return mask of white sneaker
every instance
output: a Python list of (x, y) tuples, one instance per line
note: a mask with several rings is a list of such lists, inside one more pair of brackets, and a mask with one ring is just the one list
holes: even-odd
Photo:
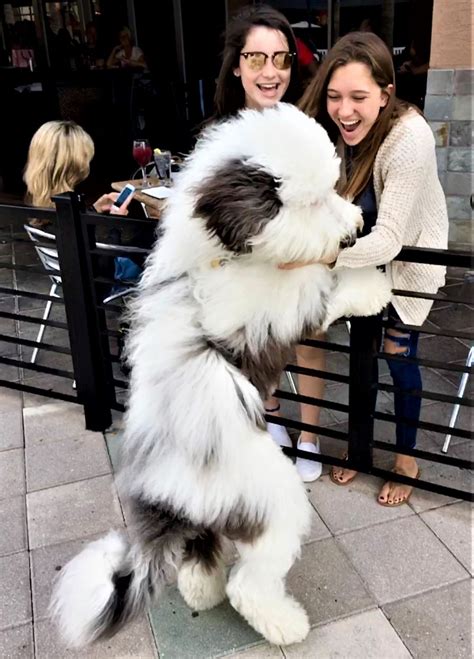
[[(303, 482), (312, 482), (316, 480), (321, 476), (322, 470), (322, 463), (298, 457), (296, 458), (296, 468)], [(299, 438), (297, 445), (297, 448), (303, 451), (315, 454), (319, 454), (320, 452), (319, 439), (316, 444), (308, 442), (301, 442)]]
[(267, 424), (267, 430), (276, 444), (281, 447), (292, 447), (293, 445), (288, 433), (285, 427), (269, 422)]

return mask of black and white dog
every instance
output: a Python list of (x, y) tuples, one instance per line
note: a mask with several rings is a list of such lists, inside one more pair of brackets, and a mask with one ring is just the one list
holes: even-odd
[[(236, 118), (208, 129), (180, 176), (164, 218), (164, 232), (148, 261), (133, 310), (133, 326), (127, 353), (132, 368), (131, 389), (118, 485), (131, 501), (134, 522), (129, 538), (115, 532), (91, 544), (62, 570), (52, 603), (66, 642), (79, 647), (111, 633), (142, 610), (174, 575), (184, 600), (196, 611), (216, 606), (227, 595), (233, 607), (271, 643), (290, 644), (304, 640), (310, 628), (305, 610), (285, 590), (285, 576), (299, 554), (301, 542), (309, 527), (310, 506), (297, 472), (266, 431), (262, 401), (275, 387), (292, 346), (311, 331), (324, 328), (341, 315), (369, 315), (379, 312), (390, 300), (390, 286), (384, 275), (373, 267), (347, 271), (316, 264), (290, 270), (278, 269), (278, 264), (294, 261), (332, 261), (343, 244), (353, 241), (362, 221), (359, 209), (334, 193), (340, 164), (327, 134), (319, 125), (292, 106), (283, 104), (263, 112), (245, 110)], [(234, 540), (240, 557), (227, 578), (220, 550), (223, 536)]]

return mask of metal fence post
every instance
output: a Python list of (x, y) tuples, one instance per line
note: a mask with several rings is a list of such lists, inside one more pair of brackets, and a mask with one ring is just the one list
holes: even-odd
[[(104, 360), (101, 331), (96, 311), (92, 277), (88, 263), (87, 250), (92, 246), (85, 243), (85, 235), (81, 223), (81, 201), (79, 195), (73, 192), (69, 192), (54, 197), (57, 213), (57, 243), (65, 305), (78, 398), (83, 403), (87, 430), (103, 431), (112, 424), (112, 420), (109, 402), (112, 383)], [(93, 241), (92, 234), (89, 239)]]
[(352, 468), (370, 473), (373, 462), (374, 411), (375, 389), (374, 366), (377, 338), (380, 331), (381, 320), (378, 315), (364, 318), (357, 318), (351, 323), (350, 342), (349, 395), (349, 431), (348, 455)]

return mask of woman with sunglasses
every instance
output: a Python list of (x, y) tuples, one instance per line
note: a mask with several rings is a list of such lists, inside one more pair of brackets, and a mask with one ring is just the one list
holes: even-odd
[(270, 7), (263, 5), (246, 10), (230, 21), (226, 31), (222, 65), (218, 77), (215, 98), (215, 112), (214, 119), (226, 118), (234, 115), (243, 108), (261, 109), (272, 106), (280, 101), (296, 103), (301, 93), (299, 78), (295, 38), (289, 23), (282, 14)]
[[(281, 13), (268, 6), (262, 5), (247, 10), (237, 16), (229, 23), (226, 33), (222, 64), (217, 82), (214, 119), (223, 119), (234, 115), (243, 108), (261, 109), (271, 107), (280, 101), (296, 103), (302, 91), (298, 68), (296, 40), (288, 20)], [(296, 464), (297, 469), (305, 483), (316, 480), (321, 473), (322, 464), (314, 461), (298, 458)], [(268, 429), (277, 445), (291, 447), (292, 442), (285, 428), (276, 424), (268, 423)], [(324, 370), (324, 350), (314, 349), (310, 361), (300, 361), (297, 349), (298, 364), (312, 368)], [(319, 452), (317, 437), (305, 432), (306, 438), (300, 437), (297, 448), (314, 453)], [(319, 408), (302, 404), (302, 421), (312, 424), (319, 424)], [(278, 415), (281, 406), (276, 398), (265, 401), (265, 411)], [(323, 397), (324, 381), (317, 379), (318, 397)], [(300, 388), (304, 387), (304, 378), (299, 376)]]

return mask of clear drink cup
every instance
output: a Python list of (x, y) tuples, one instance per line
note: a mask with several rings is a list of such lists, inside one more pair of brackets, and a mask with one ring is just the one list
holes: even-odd
[(156, 169), (159, 177), (165, 185), (171, 185), (171, 151), (163, 151), (157, 152), (155, 149), (154, 156), (154, 160)]

